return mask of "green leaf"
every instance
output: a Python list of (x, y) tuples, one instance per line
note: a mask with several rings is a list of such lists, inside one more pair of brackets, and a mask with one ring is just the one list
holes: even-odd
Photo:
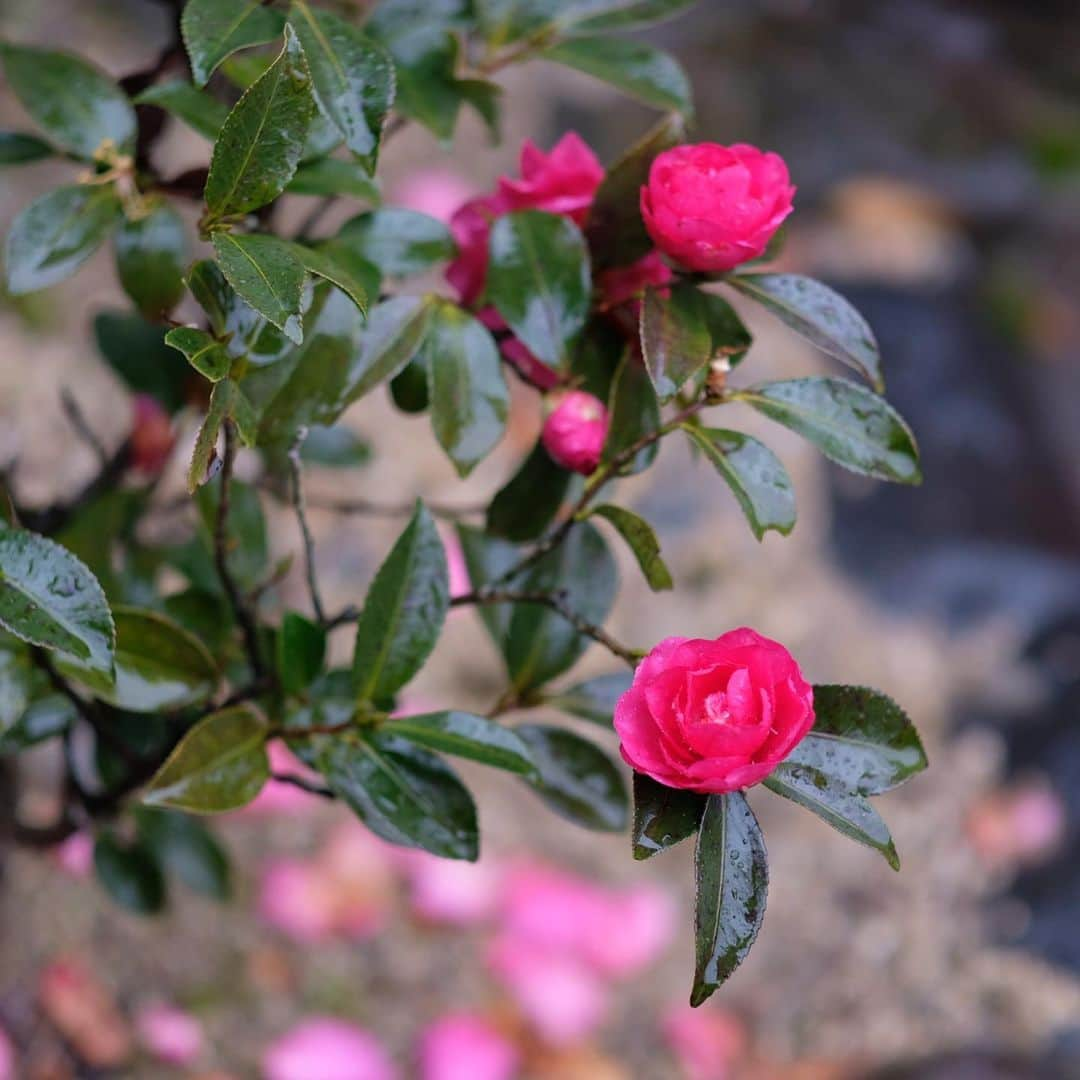
[(21, 640), (46, 648), (79, 661), (89, 670), (108, 678), (112, 676), (115, 633), (112, 617), (101, 586), (82, 562), (57, 543), (36, 534), (16, 529), (0, 529), (0, 626)]
[(600, 516), (612, 524), (630, 547), (650, 588), (654, 591), (661, 591), (673, 588), (671, 575), (660, 554), (660, 544), (651, 526), (643, 518), (629, 510), (609, 504), (603, 504), (592, 510), (591, 516)]
[[(31, 671), (25, 651), (21, 648), (17, 651), (0, 642), (0, 740), (21, 720), (28, 706), (31, 692)], [(0, 533), (5, 528), (0, 525)]]
[[(617, 585), (617, 570), (611, 554), (602, 537), (590, 523), (585, 522), (573, 528), (564, 542), (540, 560), (519, 579), (513, 579), (511, 585), (524, 591), (550, 593), (564, 590), (574, 611), (588, 622), (599, 625), (605, 620), (613, 604)], [(504, 649), (510, 678), (516, 691), (526, 691), (546, 683), (572, 666), (592, 642), (582, 635), (558, 612), (542, 605), (521, 603), (514, 605)]]
[(299, 166), (286, 188), (288, 193), (319, 196), (346, 196), (364, 200), (376, 204), (381, 200), (377, 183), (359, 163), (331, 158), (323, 158)]
[(609, 267), (629, 265), (649, 253), (654, 246), (641, 218), (640, 205), (640, 189), (647, 183), (650, 164), (658, 154), (685, 140), (685, 125), (680, 116), (674, 115), (664, 118), (610, 168), (596, 192), (586, 226), (586, 232), (594, 269), (598, 271)]
[(0, 135), (0, 166), (20, 165), (37, 161), (53, 156), (53, 148), (47, 143), (33, 135), (17, 132), (2, 131)]
[(198, 639), (167, 617), (155, 611), (119, 606), (113, 612), (116, 627), (115, 679), (79, 662), (63, 659), (56, 665), (65, 675), (83, 684), (97, 697), (116, 707), (131, 712), (145, 713), (172, 710), (204, 702), (213, 692), (219, 679), (217, 667), (211, 655)]
[(343, 799), (375, 834), (394, 844), (420, 849), (445, 857), (473, 861), (478, 857), (479, 845), (475, 806), (469, 793), (454, 772), (438, 757), (383, 729), (356, 736), (338, 736), (322, 745), (316, 763), (332, 790)]
[(322, 671), (326, 651), (327, 635), (324, 629), (299, 613), (285, 612), (277, 639), (277, 666), (282, 690), (289, 694), (299, 694), (306, 690)]
[(609, 729), (613, 727), (613, 715), (618, 700), (631, 685), (632, 675), (628, 672), (616, 672), (590, 679), (572, 686), (543, 699), (546, 704)]
[(796, 519), (795, 497), (790, 479), (783, 465), (768, 447), (751, 437), (736, 431), (699, 428), (692, 425), (682, 426), (693, 444), (699, 448), (729, 486), (743, 510), (756, 538), (760, 541), (769, 528), (787, 536), (794, 527)]
[(363, 258), (377, 266), (384, 275), (391, 277), (405, 277), (426, 272), (435, 266), (454, 258), (457, 248), (448, 228), (440, 221), (425, 214), (402, 208), (384, 208), (359, 215), (346, 222), (336, 239), (356, 250)]
[(553, 726), (525, 724), (514, 729), (530, 751), (538, 776), (527, 781), (551, 809), (573, 823), (594, 830), (617, 832), (626, 828), (629, 814), (627, 790), (622, 775), (606, 753), (593, 743), (569, 731)]
[(392, 399), (396, 407), (405, 413), (414, 414), (422, 413), (428, 409), (430, 402), (428, 387), (427, 367), (422, 354), (418, 354), (396, 375), (389, 381), (389, 388)]
[(219, 266), (230, 284), (244, 301), (297, 344), (303, 341), (301, 305), (305, 274), (305, 267), (288, 241), (264, 234), (238, 235), (216, 231), (212, 239)]
[(224, 379), (214, 385), (209, 401), (207, 413), (197, 433), (187, 476), (187, 486), (189, 495), (208, 482), (216, 473), (217, 464), (216, 449), (222, 426), (231, 413), (237, 385), (230, 379)]
[(141, 844), (124, 845), (111, 830), (106, 830), (97, 837), (94, 849), (94, 864), (97, 877), (104, 889), (119, 906), (138, 914), (147, 915), (156, 913), (164, 909), (166, 896), (165, 882), (159, 865), (151, 853)]
[(301, 156), (313, 109), (310, 77), (302, 50), (290, 28), (286, 25), (284, 46), (276, 59), (259, 79), (246, 91), (230, 112), (215, 144), (205, 191), (208, 214), (213, 219), (250, 212), (268, 203), (281, 194), (295, 172)]
[(188, 245), (183, 220), (174, 208), (164, 201), (152, 203), (147, 213), (135, 219), (125, 219), (117, 230), (114, 241), (118, 274), (122, 287), (142, 313), (151, 319), (159, 318), (173, 309), (184, 294), (183, 274), (189, 257)]
[(254, 799), (268, 778), (270, 770), (265, 745), (267, 730), (262, 718), (251, 706), (241, 705), (214, 712), (197, 723), (181, 740), (149, 783), (142, 801), (150, 805), (165, 806), (193, 813), (219, 813), (239, 808)]
[(486, 523), (487, 531), (495, 536), (516, 542), (524, 542), (538, 538), (553, 520), (564, 500), (573, 475), (554, 463), (539, 440), (530, 454), (512, 477), (495, 495), (488, 509)]
[(756, 937), (765, 913), (768, 883), (767, 855), (759, 826), (742, 792), (709, 796), (702, 816), (695, 856), (696, 886), (695, 924), (696, 970), (690, 1002), (695, 1008), (703, 1003), (733, 972), (746, 956)]
[(104, 310), (95, 316), (93, 326), (97, 347), (112, 370), (132, 393), (148, 393), (172, 414), (186, 406), (190, 368), (178, 353), (164, 342), (165, 328), (153, 324), (136, 315)]
[(76, 721), (78, 715), (72, 702), (65, 695), (51, 694), (33, 701), (9, 728), (0, 734), (0, 754), (18, 752), (63, 733)]
[(220, 901), (230, 900), (232, 893), (232, 886), (229, 860), (225, 851), (205, 825), (193, 817), (175, 812), (139, 807), (135, 812), (139, 840), (153, 855), (160, 865), (194, 891)]
[(310, 428), (301, 450), (301, 459), (306, 463), (323, 467), (344, 468), (366, 465), (370, 462), (372, 455), (371, 445), (343, 424), (329, 427), (317, 425)]
[(334, 248), (322, 246), (313, 248), (297, 243), (291, 243), (292, 250), (304, 267), (314, 275), (327, 281), (342, 291), (356, 306), (361, 313), (367, 313), (367, 292), (363, 283), (352, 271), (351, 267), (335, 256)]
[(232, 364), (232, 360), (225, 348), (218, 340), (205, 331), (192, 327), (182, 326), (171, 329), (165, 336), (165, 343), (184, 354), (191, 366), (210, 381), (216, 383), (228, 375)]
[(575, 32), (638, 28), (671, 19), (693, 7), (699, 0), (584, 0), (584, 2), (572, 3), (564, 21), (573, 23)]
[(915, 437), (901, 416), (883, 399), (865, 388), (846, 379), (827, 377), (809, 377), (790, 381), (767, 383), (732, 395), (748, 403), (760, 412), (810, 440), (831, 460), (854, 472), (901, 483), (916, 484), (922, 482)]
[(613, 86), (624, 93), (658, 109), (670, 110), (690, 116), (693, 112), (692, 91), (688, 77), (682, 67), (672, 55), (641, 40), (602, 36), (583, 36), (565, 40), (538, 53), (539, 58), (550, 60), (589, 74)]
[(591, 301), (591, 280), (588, 255), (583, 237), (577, 227), (565, 217), (534, 210), (525, 210), (504, 215), (496, 220), (491, 229), (489, 243), (490, 259), (487, 277), (487, 297), (525, 345), (542, 361), (554, 367), (565, 366), (568, 345), (585, 325)]
[(135, 104), (153, 106), (164, 110), (210, 141), (216, 140), (229, 113), (228, 107), (204, 91), (197, 88), (185, 80), (175, 80), (151, 86), (134, 98)]
[(119, 153), (130, 153), (134, 147), (136, 128), (134, 111), (126, 96), (107, 75), (83, 59), (64, 53), (0, 42), (0, 51), (9, 85), (22, 105), (55, 145), (78, 157), (89, 160), (108, 139)]
[[(603, 462), (609, 462), (644, 436), (659, 430), (661, 419), (657, 396), (644, 365), (632, 352), (628, 352), (613, 380), (608, 405), (610, 420), (609, 434), (603, 452)], [(638, 452), (631, 461), (620, 470), (621, 475), (635, 474), (649, 468), (658, 453), (658, 442), (653, 442)]]
[(644, 860), (677, 844), (697, 832), (701, 823), (708, 797), (699, 793), (666, 787), (644, 774), (635, 772), (633, 778), (634, 817), (632, 831), (633, 855), (636, 860)]
[(888, 828), (866, 798), (852, 791), (840, 780), (810, 766), (797, 764), (783, 763), (761, 783), (769, 790), (806, 808), (843, 834), (880, 852), (894, 870), (899, 870), (900, 861)]
[(187, 0), (181, 20), (181, 33), (188, 54), (195, 83), (203, 87), (220, 62), (237, 50), (267, 43), (279, 37), (285, 23), (282, 14), (263, 5), (262, 0)]
[(4, 258), (8, 291), (14, 295), (21, 295), (51, 286), (68, 277), (92, 255), (103, 242), (119, 218), (120, 204), (112, 185), (78, 185), (57, 188), (39, 197), (17, 216), (8, 233)]
[(871, 328), (855, 308), (839, 294), (812, 278), (794, 274), (747, 274), (730, 276), (727, 280), (731, 285), (766, 308), (797, 332), (826, 353), (860, 372), (880, 391), (884, 390), (879, 348)]
[(419, 501), (413, 516), (373, 580), (357, 623), (357, 634), (353, 665), (353, 680), (358, 700), (376, 701), (393, 695), (417, 673), (436, 643), (448, 610), (448, 573), (445, 553), (433, 519)]
[(820, 685), (814, 687), (815, 725), (789, 756), (786, 763), (816, 769), (843, 783), (848, 790), (863, 795), (874, 795), (890, 790), (927, 767), (927, 758), (916, 730), (903, 710), (889, 697), (875, 690), (856, 686)]
[(290, 8), (290, 22), (303, 48), (310, 70), (315, 101), (323, 115), (334, 124), (350, 150), (370, 166), (374, 166), (383, 124), (394, 98), (395, 78), (393, 62), (384, 49), (356, 28), (328, 11), (312, 9), (305, 0), (294, 0)]
[(434, 303), (423, 349), (428, 374), (432, 424), (437, 439), (462, 477), (467, 476), (501, 439), (505, 431), (509, 408), (509, 396), (498, 349), (489, 331), (479, 320), (450, 301), (441, 300)]
[[(269, 555), (267, 526), (258, 490), (255, 486), (233, 479), (227, 524), (228, 542), (227, 560), (231, 573), (241, 588), (250, 591), (265, 583)], [(202, 538), (207, 558), (211, 556), (220, 500), (221, 480), (216, 479), (198, 491), (196, 500), (202, 521)], [(212, 587), (220, 592), (215, 570)]]
[[(487, 535), (478, 529), (459, 523), (455, 528), (465, 561), (468, 577), (473, 587), (477, 588), (498, 580), (519, 561), (520, 554), (517, 548), (501, 539)], [(505, 645), (505, 640), (513, 610), (510, 605), (477, 605), (476, 611), (495, 644), (502, 650)]]
[(442, 711), (433, 713), (395, 718), (388, 722), (384, 730), (431, 750), (439, 751), (519, 774), (529, 774), (534, 771), (529, 749), (516, 733), (486, 718), (459, 711)]

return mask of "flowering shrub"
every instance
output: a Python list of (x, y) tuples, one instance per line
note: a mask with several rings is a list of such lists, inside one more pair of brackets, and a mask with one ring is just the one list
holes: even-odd
[[(0, 749), (13, 753), (49, 740), (93, 742), (93, 765), (67, 753), (60, 816), (46, 828), (13, 822), (15, 839), (44, 847), (92, 831), (96, 874), (117, 902), (148, 914), (162, 908), (171, 876), (218, 897), (230, 889), (225, 855), (197, 816), (237, 810), (289, 785), (344, 802), (381, 839), (450, 859), (476, 860), (480, 845), (473, 798), (445, 758), (461, 756), (511, 773), (572, 824), (631, 835), (639, 860), (696, 836), (695, 1005), (709, 996), (746, 956), (765, 914), (766, 848), (743, 790), (759, 783), (898, 863), (889, 831), (868, 800), (923, 769), (926, 757), (908, 718), (888, 697), (861, 687), (807, 684), (784, 646), (720, 624), (714, 641), (669, 638), (648, 652), (619, 642), (604, 627), (618, 589), (611, 539), (628, 544), (652, 590), (674, 587), (651, 525), (616, 500), (616, 481), (649, 468), (666, 440), (686, 440), (728, 488), (757, 538), (795, 527), (795, 497), (783, 465), (763, 443), (715, 419), (736, 401), (806, 438), (838, 465), (883, 481), (919, 482), (915, 438), (884, 398), (879, 350), (865, 321), (834, 291), (804, 276), (763, 270), (795, 194), (782, 158), (745, 145), (687, 144), (690, 92), (678, 63), (648, 43), (616, 35), (688, 9), (692, 0), (564, 0), (544, 5), (382, 0), (354, 21), (313, 3), (188, 0), (178, 27), (184, 44), (119, 84), (80, 58), (36, 46), (3, 44), (4, 74), (40, 133), (5, 136), (6, 163), (60, 156), (73, 164), (71, 182), (37, 197), (10, 226), (5, 253), (7, 290), (17, 296), (59, 283), (109, 239), (130, 311), (101, 313), (94, 326), (100, 353), (132, 393), (133, 427), (115, 454), (104, 451), (69, 398), (68, 413), (102, 456), (100, 475), (74, 496), (45, 507), (27, 505), (9, 474), (0, 508)], [(357, 607), (326, 605), (303, 490), (307, 464), (349, 468), (364, 450), (340, 419), (349, 404), (389, 387), (383, 410), (428, 413), (434, 440), (464, 477), (500, 443), (508, 420), (508, 373), (546, 399), (544, 435), (489, 502), (482, 523), (454, 529), (469, 583), (450, 585), (446, 543), (420, 500)], [(497, 70), (531, 57), (603, 77), (668, 115), (609, 168), (573, 133), (546, 152), (526, 141), (518, 174), (460, 207), (449, 221), (381, 203), (377, 168), (381, 144), (411, 121), (448, 140), (463, 108), (499, 128)], [(606, 947), (604, 924), (649, 917), (647, 906), (614, 915), (611, 897), (580, 895), (569, 918), (588, 928), (591, 963), (544, 938), (552, 928), (522, 909), (529, 931), (494, 943), (491, 968), (525, 1003), (541, 974), (581, 1001), (573, 1022), (603, 1007), (600, 979), (630, 960)], [(476, 609), (506, 663), (506, 689), (484, 717), (447, 707), (402, 717), (397, 699), (433, 651), (452, 607)], [(339, 884), (369, 873), (357, 852), (334, 852), (327, 873), (283, 863), (266, 917), (302, 936), (365, 935), (378, 927), (379, 880), (368, 877), (370, 905), (342, 904)], [(760, 305), (856, 374), (755, 382), (753, 341), (730, 298)], [(186, 474), (196, 521), (190, 541), (177, 546), (138, 526), (161, 510), (156, 489), (185, 415), (200, 419)], [(273, 599), (282, 568), (269, 565), (263, 504), (272, 498), (294, 511), (311, 610), (283, 610)], [(291, 1077), (313, 1039), (382, 1065), (380, 1048), (336, 1021), (313, 1021), (269, 1051), (266, 1075)], [(205, 167), (165, 176), (150, 151), (169, 116), (212, 142)], [(592, 738), (520, 715), (542, 705), (617, 731), (633, 775), (633, 815), (622, 771)], [(627, 669), (584, 682), (558, 683), (593, 643)], [(312, 194), (322, 199), (294, 235), (284, 235), (274, 215), (279, 201)], [(340, 198), (364, 208), (332, 234), (321, 228), (324, 209)], [(353, 635), (352, 664), (329, 665), (328, 638)], [(431, 1034), (428, 1051), (477, 1035), (466, 1025)], [(240, 447), (258, 459), (258, 485), (234, 475)], [(449, 288), (417, 293), (409, 279), (442, 270)], [(317, 892), (302, 926), (286, 901)], [(198, 210), (196, 250), (179, 202)], [(558, 1037), (568, 1012), (536, 1019)]]

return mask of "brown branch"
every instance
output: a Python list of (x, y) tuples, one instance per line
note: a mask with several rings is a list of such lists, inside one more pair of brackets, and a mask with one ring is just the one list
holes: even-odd
[(277, 782), (291, 785), (310, 794), (323, 798), (333, 800), (337, 798), (334, 792), (329, 789), (295, 774), (285, 773), (271, 773), (271, 779)]
[[(398, 503), (383, 503), (365, 498), (344, 499), (328, 498), (315, 495), (306, 497), (306, 507), (344, 515), (360, 515), (398, 517), (410, 517), (415, 510), (415, 501)], [(481, 505), (456, 507), (424, 501), (425, 508), (434, 516), (454, 520), (465, 517), (485, 513), (486, 507)]]
[(66, 386), (60, 393), (61, 405), (65, 414), (75, 431), (86, 444), (91, 448), (98, 460), (100, 468), (104, 469), (108, 466), (109, 458), (108, 452), (88, 421), (72, 392)]
[(291, 501), (301, 531), (304, 553), (305, 573), (314, 614), (321, 625), (325, 625), (327, 621), (318, 586), (315, 559), (315, 543), (306, 515), (306, 510), (301, 459), (301, 450), (307, 434), (307, 428), (301, 425), (287, 455), (292, 479)]

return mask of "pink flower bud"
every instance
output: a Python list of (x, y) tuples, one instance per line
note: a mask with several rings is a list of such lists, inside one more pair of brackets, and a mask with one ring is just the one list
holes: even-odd
[(742, 143), (727, 147), (713, 143), (678, 146), (658, 155), (651, 164), (648, 182), (641, 190), (641, 212), (647, 230), (659, 249), (691, 270), (721, 273), (762, 255), (774, 233), (791, 212), (795, 187), (791, 185), (787, 166), (781, 157)]
[(563, 395), (545, 422), (542, 433), (543, 445), (552, 459), (562, 467), (586, 475), (594, 471), (599, 463), (608, 432), (609, 420), (606, 408), (594, 395), (581, 391), (572, 391)]
[(133, 403), (133, 425), (130, 436), (131, 462), (133, 468), (149, 476), (154, 476), (161, 472), (172, 452), (175, 442), (175, 434), (169, 414), (155, 398), (147, 394), (136, 394)]

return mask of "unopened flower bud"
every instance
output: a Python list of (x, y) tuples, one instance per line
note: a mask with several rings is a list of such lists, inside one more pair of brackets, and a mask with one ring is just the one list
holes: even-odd
[(609, 425), (608, 413), (602, 402), (594, 396), (584, 391), (572, 391), (564, 394), (545, 422), (542, 433), (542, 442), (550, 457), (559, 465), (569, 470), (587, 475), (597, 468), (606, 439)]

